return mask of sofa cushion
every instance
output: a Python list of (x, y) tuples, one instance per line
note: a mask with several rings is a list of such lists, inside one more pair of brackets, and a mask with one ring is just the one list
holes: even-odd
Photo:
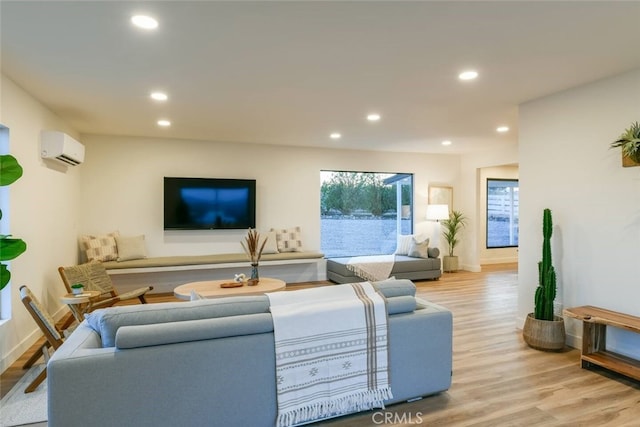
[(163, 323), (210, 318), (216, 318), (249, 314), (264, 313), (269, 311), (269, 299), (264, 295), (257, 296), (244, 296), (171, 303), (165, 303), (112, 307), (98, 310), (85, 315), (87, 322), (101, 337), (103, 347), (115, 347), (115, 339), (118, 329), (123, 326)]
[(124, 261), (138, 259), (142, 259), (147, 257), (147, 252), (145, 242), (145, 235), (139, 235), (137, 236), (115, 236), (115, 239), (117, 247), (117, 255), (118, 253), (117, 261), (121, 262)]
[(422, 242), (429, 239), (422, 235), (409, 234), (411, 235), (397, 235), (397, 245), (395, 253), (397, 255), (408, 255), (413, 239), (414, 239), (418, 242)]
[(273, 332), (273, 325), (271, 314), (267, 313), (240, 316), (202, 319), (158, 324), (123, 326), (116, 332), (115, 346), (120, 349), (146, 347), (228, 337)]
[(387, 298), (386, 299), (387, 314), (390, 315), (413, 312), (417, 307), (417, 303), (416, 298), (412, 296), (405, 295), (403, 296), (399, 296)]
[(408, 296), (415, 297), (416, 287), (414, 283), (407, 279), (388, 279), (381, 281), (371, 282), (374, 288), (382, 294), (385, 298), (389, 298), (401, 296)]
[(428, 258), (429, 239), (422, 241), (418, 241), (414, 236), (411, 240), (411, 242), (407, 256), (411, 257), (420, 258)]
[(436, 247), (429, 247), (428, 250), (428, 254), (429, 258), (438, 258), (440, 254), (440, 252), (438, 248)]
[(84, 235), (80, 238), (82, 250), (83, 250), (88, 262), (95, 261), (113, 261), (117, 259), (118, 255), (117, 246), (115, 237), (120, 235), (118, 231), (113, 232), (105, 235)]
[(275, 254), (279, 253), (277, 241), (276, 232), (272, 230), (267, 232), (261, 233), (262, 239), (266, 238), (265, 245), (263, 249), (262, 254)]
[[(248, 263), (247, 255), (244, 253), (229, 253), (225, 254), (205, 255), (170, 256), (154, 257), (120, 262), (114, 261), (104, 262), (103, 265), (108, 270), (118, 269), (139, 268), (170, 267), (192, 265), (220, 264), (225, 263)], [(260, 262), (269, 261), (284, 261), (302, 259), (322, 259), (325, 254), (318, 252), (306, 251), (304, 252), (291, 252), (267, 254), (263, 253)]]
[(279, 252), (298, 252), (302, 251), (301, 232), (301, 227), (294, 227), (287, 229), (273, 229), (270, 231), (275, 231), (276, 235), (277, 247)]

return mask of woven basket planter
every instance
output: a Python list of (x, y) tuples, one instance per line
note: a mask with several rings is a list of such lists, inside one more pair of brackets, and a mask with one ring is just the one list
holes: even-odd
[(566, 337), (565, 332), (564, 321), (562, 317), (554, 316), (554, 321), (542, 320), (536, 319), (533, 313), (528, 313), (523, 330), (523, 337), (525, 341), (530, 347), (544, 351), (559, 351), (564, 349)]

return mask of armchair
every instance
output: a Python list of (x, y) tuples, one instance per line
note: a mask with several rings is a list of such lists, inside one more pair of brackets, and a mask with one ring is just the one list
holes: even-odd
[(78, 283), (84, 284), (85, 289), (90, 290), (100, 291), (101, 295), (92, 301), (88, 311), (111, 306), (121, 301), (138, 298), (141, 304), (146, 304), (145, 294), (153, 289), (153, 286), (147, 286), (128, 292), (122, 294), (118, 294), (106, 270), (102, 264), (98, 262), (90, 262), (75, 266), (63, 267), (59, 267), (58, 271), (66, 288), (68, 293), (72, 293), (71, 285)]
[[(53, 347), (54, 350), (58, 349), (63, 343), (63, 333), (56, 325), (53, 319), (44, 309), (39, 301), (27, 287), (23, 285), (19, 289), (21, 299), (25, 307), (41, 330), (44, 334), (46, 340), (45, 344), (32, 355), (23, 366), (23, 370), (29, 368), (42, 356), (46, 357), (44, 362), (48, 362), (49, 354), (49, 347)], [(33, 392), (42, 382), (47, 377), (46, 365), (44, 369), (26, 388), (25, 393)]]

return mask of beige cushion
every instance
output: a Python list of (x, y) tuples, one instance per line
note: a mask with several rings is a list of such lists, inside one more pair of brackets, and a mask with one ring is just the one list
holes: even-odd
[(301, 232), (301, 227), (292, 227), (294, 228), (282, 229), (273, 229), (270, 231), (275, 231), (276, 234), (277, 248), (279, 252), (297, 252), (302, 251)]
[(85, 235), (81, 236), (81, 246), (86, 255), (87, 261), (110, 261), (118, 259), (118, 252), (115, 237), (120, 235), (118, 231), (113, 232), (105, 235)]
[(274, 231), (270, 231), (265, 233), (261, 233), (261, 239), (267, 238), (262, 254), (275, 254), (279, 252), (278, 250), (276, 232)]
[(125, 261), (129, 260), (142, 259), (147, 257), (147, 254), (144, 235), (139, 235), (137, 236), (116, 236), (115, 239), (117, 246), (117, 250), (118, 256), (117, 261)]
[(411, 240), (410, 249), (409, 247), (408, 255), (409, 257), (420, 258), (429, 258), (428, 252), (429, 246), (429, 239), (423, 240), (425, 241), (419, 242), (414, 236)]
[(397, 247), (395, 253), (397, 255), (403, 255), (408, 256), (412, 241), (415, 238), (417, 242), (422, 242), (426, 240), (425, 236), (413, 234), (408, 235), (398, 235), (397, 243)]

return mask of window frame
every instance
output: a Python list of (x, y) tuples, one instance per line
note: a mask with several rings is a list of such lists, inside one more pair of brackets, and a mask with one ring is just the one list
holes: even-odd
[[(511, 188), (519, 188), (519, 178), (486, 178), (486, 189), (485, 212), (485, 248), (489, 250), (494, 249), (515, 248), (519, 248), (519, 225), (516, 234), (517, 243), (513, 244), (492, 246), (489, 245), (489, 237), (490, 229), (489, 225), (490, 221), (489, 202), (490, 197), (489, 194), (490, 184), (493, 182), (509, 182), (514, 183), (517, 185), (504, 186)], [(519, 224), (519, 196), (518, 197), (518, 206), (516, 218)], [(512, 191), (511, 201), (513, 210), (514, 193)]]

